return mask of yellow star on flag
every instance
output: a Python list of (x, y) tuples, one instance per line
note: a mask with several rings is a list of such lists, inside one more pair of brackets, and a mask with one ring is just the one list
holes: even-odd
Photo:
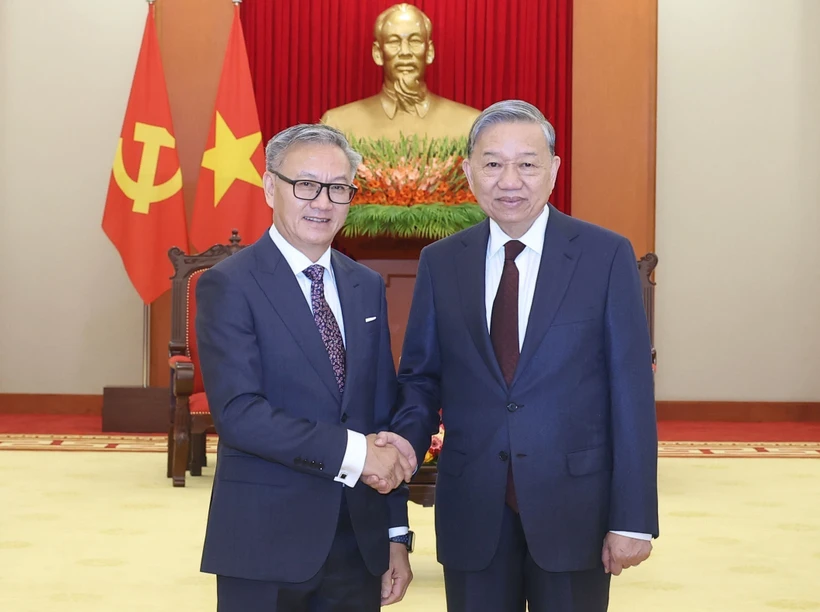
[(234, 181), (238, 179), (262, 188), (262, 179), (251, 158), (261, 141), (261, 131), (237, 139), (221, 115), (217, 110), (216, 116), (215, 145), (204, 153), (202, 167), (214, 171), (214, 207), (217, 206)]

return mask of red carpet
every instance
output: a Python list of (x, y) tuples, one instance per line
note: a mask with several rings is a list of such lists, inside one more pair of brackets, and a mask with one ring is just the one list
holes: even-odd
[(753, 442), (761, 441), (774, 442), (820, 442), (820, 422), (811, 423), (805, 422), (764, 422), (760, 423), (740, 422), (665, 421), (660, 421), (659, 426), (659, 438), (663, 441), (700, 441)]
[[(725, 422), (662, 421), (659, 424), (659, 437), (661, 441), (768, 442), (820, 442), (820, 423), (788, 422), (747, 423)], [(102, 434), (102, 420), (100, 416), (75, 415), (22, 415), (0, 415), (0, 434)], [(167, 432), (154, 432), (154, 435), (167, 435)], [(114, 435), (122, 432), (105, 432)]]

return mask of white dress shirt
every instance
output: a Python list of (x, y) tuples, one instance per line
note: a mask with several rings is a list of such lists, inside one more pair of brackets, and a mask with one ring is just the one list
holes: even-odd
[[(526, 246), (515, 260), (519, 273), (519, 296), (518, 313), (519, 335), (519, 351), (523, 347), (540, 265), (549, 213), (549, 207), (545, 206), (543, 212), (538, 216), (529, 229), (519, 240)], [(505, 259), (504, 245), (511, 239), (495, 221), (490, 219), (490, 234), (486, 255), (485, 278), (485, 299), (487, 326), (488, 332), (491, 328), (492, 308), (499, 287)], [(652, 535), (630, 532), (614, 531), (614, 533), (639, 539), (650, 540)]]
[[(367, 452), (367, 441), (363, 434), (347, 429), (347, 446), (340, 470), (334, 480), (350, 487), (354, 487), (360, 478), (364, 468)], [(315, 264), (310, 259), (287, 241), (274, 225), (270, 226), (269, 235), (284, 257), (294, 274), (311, 311), (313, 311), (311, 296), (312, 281), (304, 274), (304, 270)], [(339, 326), (343, 342), (346, 348), (344, 320), (331, 260), (331, 251), (329, 247), (315, 263), (324, 267), (323, 282), (325, 299)], [(396, 527), (389, 530), (389, 537), (408, 533), (408, 527)]]

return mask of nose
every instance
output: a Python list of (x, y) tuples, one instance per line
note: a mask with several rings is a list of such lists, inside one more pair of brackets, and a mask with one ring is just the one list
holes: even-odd
[(502, 169), (502, 171), (498, 181), (498, 186), (503, 189), (517, 189), (521, 187), (522, 182), (516, 166), (513, 164), (505, 164)]
[(332, 209), (334, 205), (330, 200), (328, 194), (328, 187), (323, 187), (320, 191), (318, 196), (313, 200), (310, 203), (311, 208), (319, 210), (327, 211)]
[(401, 42), (401, 45), (399, 54), (403, 56), (412, 54), (411, 53), (410, 44), (408, 40), (404, 38)]

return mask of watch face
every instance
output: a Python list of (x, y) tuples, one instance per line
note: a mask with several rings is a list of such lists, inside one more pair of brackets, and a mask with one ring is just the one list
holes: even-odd
[(414, 551), (414, 547), (415, 535), (413, 531), (409, 531), (408, 534), (409, 538), (407, 546), (409, 552), (413, 552)]

